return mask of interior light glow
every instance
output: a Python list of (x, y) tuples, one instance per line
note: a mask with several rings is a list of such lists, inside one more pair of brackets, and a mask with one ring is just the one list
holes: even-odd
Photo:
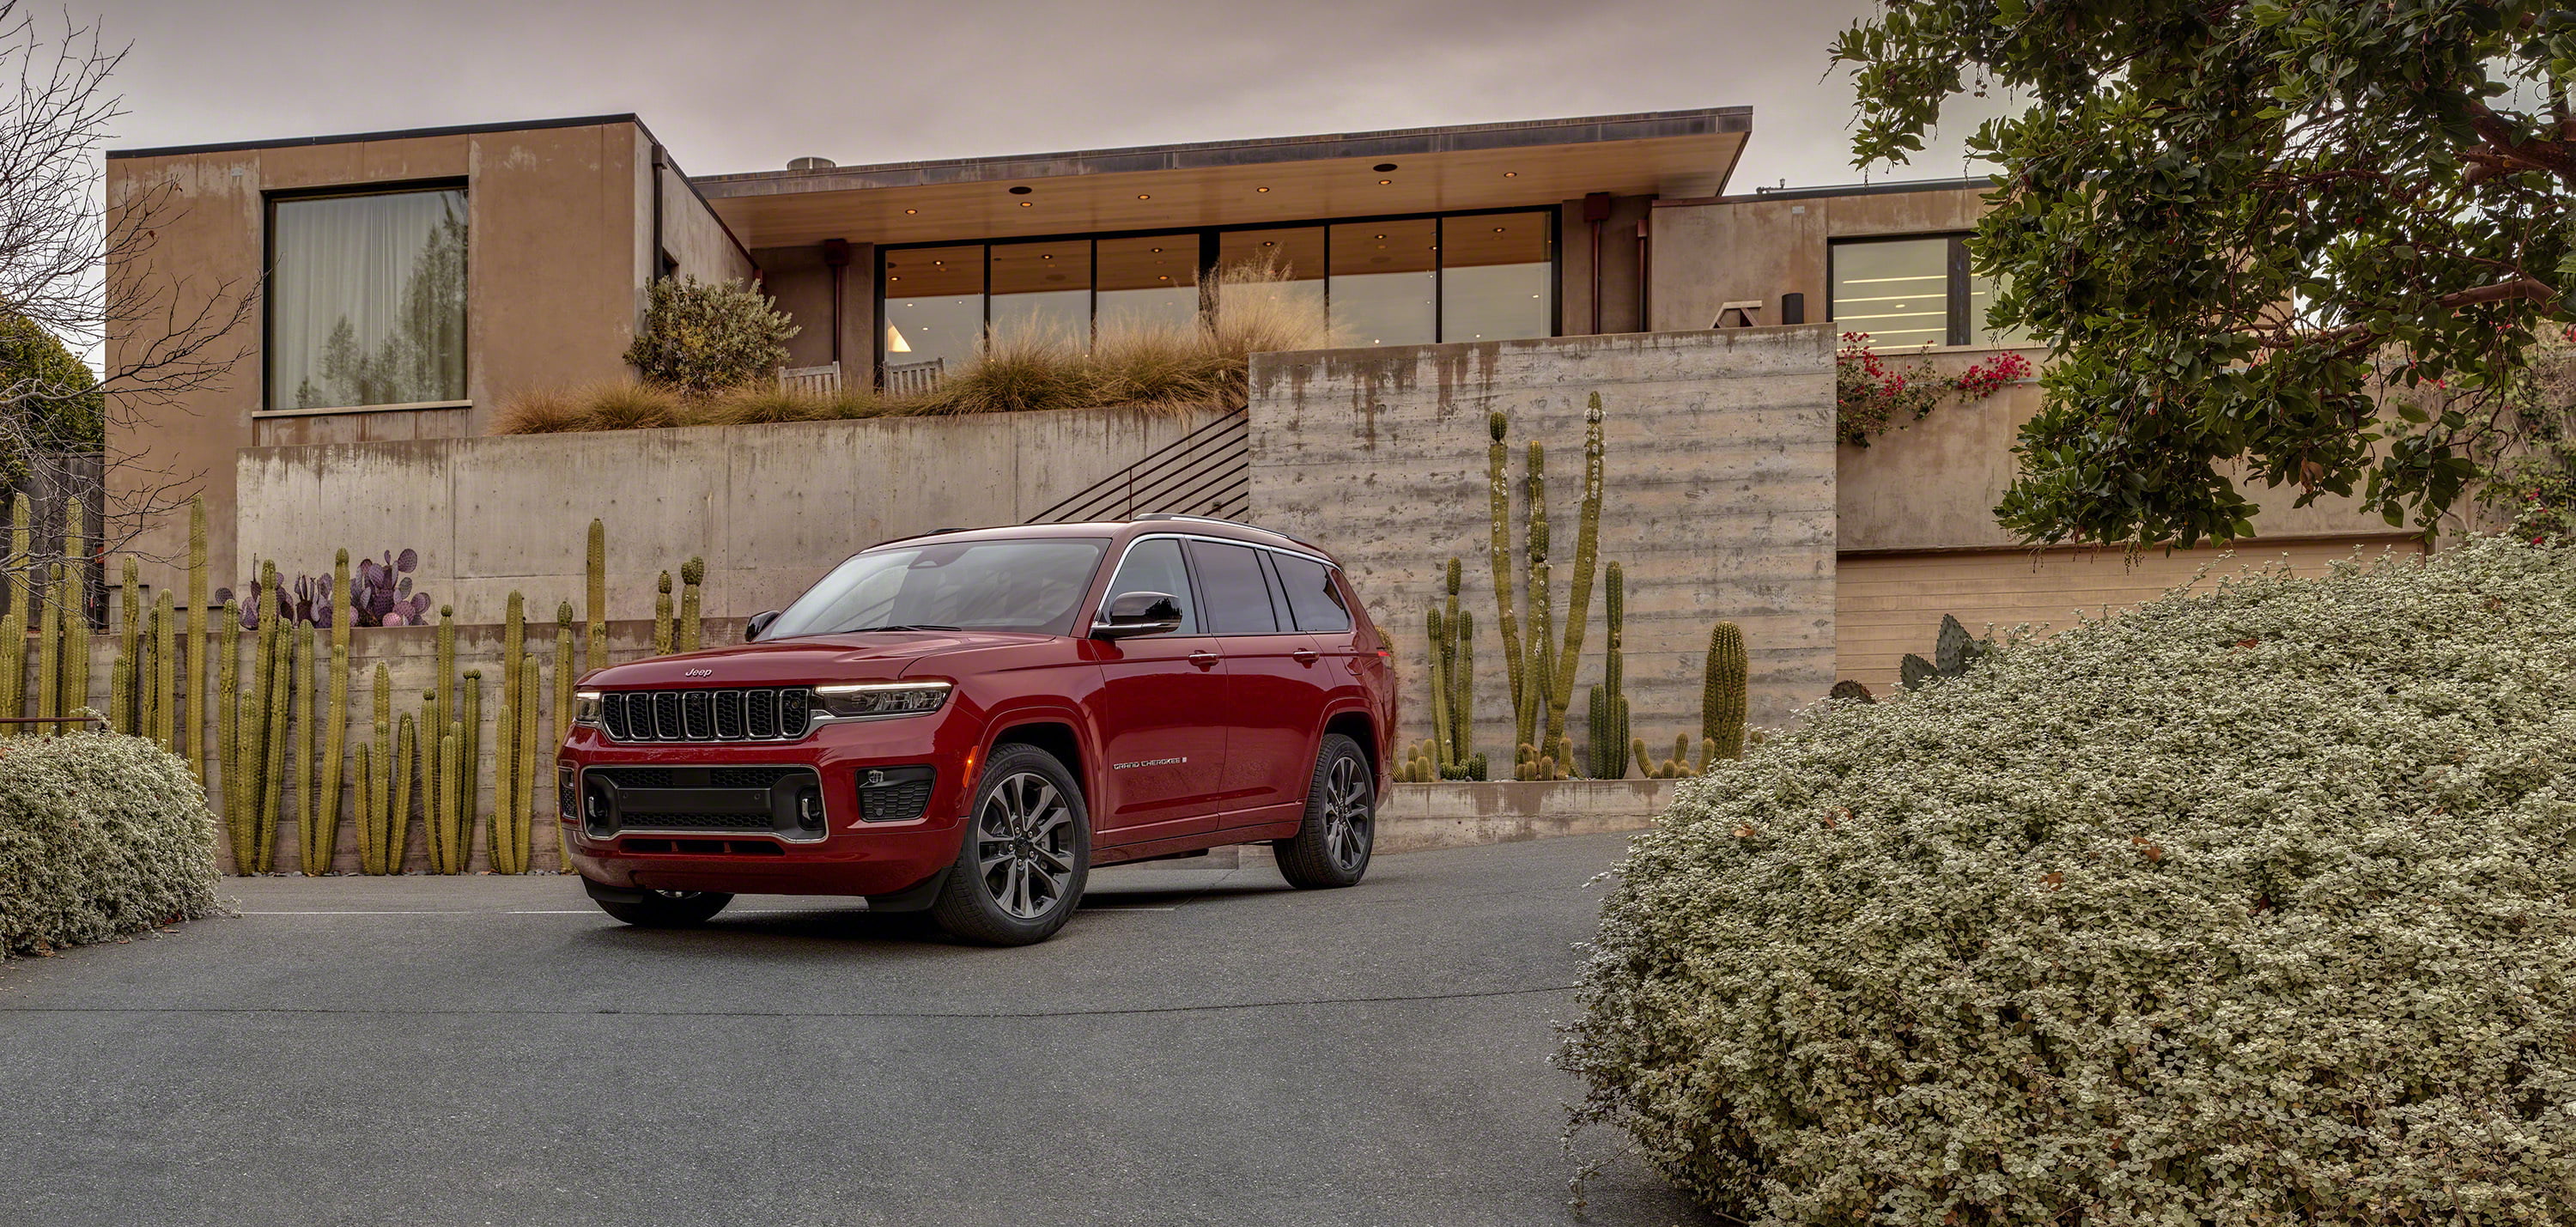
[(897, 326), (889, 323), (886, 330), (886, 352), (891, 353), (910, 353), (911, 349), (907, 340)]

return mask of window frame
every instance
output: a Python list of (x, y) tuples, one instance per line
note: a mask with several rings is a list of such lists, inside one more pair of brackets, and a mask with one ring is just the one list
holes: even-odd
[[(1339, 564), (1321, 554), (1264, 543), (1206, 534), (1171, 531), (1155, 531), (1136, 535), (1119, 548), (1100, 583), (1101, 596), (1092, 609), (1093, 626), (1099, 624), (1116, 583), (1116, 574), (1136, 547), (1150, 541), (1166, 539), (1180, 541), (1182, 560), (1192, 588), (1186, 598), (1199, 603), (1201, 627), (1193, 636), (1165, 635), (1156, 638), (1214, 638), (1220, 633), (1207, 629), (1204, 614), (1206, 603), (1197, 565), (1188, 543), (1196, 541), (1241, 546), (1257, 551), (1288, 555), (1316, 563), (1326, 568), (1328, 578), (1341, 586), (1345, 595), (1344, 608), (1351, 621), (1351, 631), (1356, 631), (1364, 620), (1355, 603), (1356, 594), (1344, 578)], [(1275, 608), (1293, 625), (1293, 611), (1279, 611)], [(1285, 629), (1271, 633), (1282, 634), (1307, 633)], [(1271, 568), (1264, 568), (1265, 577), (1271, 577)], [(1274, 603), (1282, 595), (1273, 592)]]
[(1973, 231), (1935, 231), (1828, 238), (1825, 282), (1827, 322), (1837, 322), (1838, 314), (1834, 293), (1837, 283), (1835, 263), (1839, 250), (1847, 246), (1940, 239), (1947, 241), (1945, 256), (1945, 311), (1943, 347), (1973, 347), (1976, 322), (1969, 319), (1972, 266), (1965, 243)]
[[(1219, 235), (1244, 231), (1314, 228), (1324, 231), (1324, 271), (1320, 276), (1328, 319), (1330, 310), (1330, 229), (1336, 226), (1430, 220), (1435, 223), (1435, 242), (1446, 251), (1446, 223), (1453, 219), (1519, 214), (1541, 214), (1547, 218), (1549, 258), (1548, 336), (1563, 336), (1564, 252), (1564, 214), (1560, 205), (1540, 204), (1468, 210), (1356, 215), (1205, 226), (1178, 226), (1109, 231), (1086, 231), (882, 244), (873, 248), (874, 333), (874, 380), (881, 386), (887, 358), (884, 333), (887, 253), (908, 250), (979, 245), (985, 265), (984, 326), (988, 331), (992, 323), (991, 257), (993, 247), (1027, 243), (1062, 243), (1088, 240), (1091, 244), (1093, 337), (1097, 336), (1098, 292), (1098, 242), (1113, 240), (1155, 237), (1194, 237), (1198, 247), (1197, 271), (1203, 279), (1218, 266)], [(1445, 328), (1445, 265), (1435, 264), (1433, 290), (1435, 337)]]
[[(260, 396), (254, 417), (275, 417), (460, 408), (472, 408), (472, 335), (474, 288), (474, 197), (468, 176), (443, 177), (270, 190), (261, 192), (262, 225), (260, 335)], [(467, 373), (467, 397), (454, 400), (316, 408), (280, 407), (274, 404), (274, 295), (267, 290), (275, 271), (278, 205), (284, 203), (422, 193), (454, 190), (464, 195), (467, 213), (465, 311), (461, 358)]]

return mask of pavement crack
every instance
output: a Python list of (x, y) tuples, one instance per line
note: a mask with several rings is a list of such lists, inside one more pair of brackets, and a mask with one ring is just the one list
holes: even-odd
[(1279, 1009), (1311, 1006), (1393, 1004), (1488, 999), (1570, 992), (1577, 986), (1563, 985), (1448, 993), (1302, 998), (1186, 1005), (1026, 1011), (936, 1011), (710, 1010), (609, 1008), (436, 1008), (292, 1006), (0, 1006), (0, 1014), (274, 1015), (406, 1016), (411, 1017), (464, 1016), (738, 1018), (889, 1020), (994, 1020), (1132, 1016)]

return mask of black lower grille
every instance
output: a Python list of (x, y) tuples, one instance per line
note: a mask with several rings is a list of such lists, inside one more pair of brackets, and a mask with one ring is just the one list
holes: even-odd
[(827, 830), (819, 777), (813, 768), (794, 766), (609, 766), (587, 768), (580, 777), (585, 828), (595, 839), (627, 832), (756, 832), (794, 839), (820, 838)]
[(602, 727), (611, 740), (625, 742), (675, 741), (706, 742), (793, 740), (803, 737), (810, 727), (808, 691), (801, 687), (743, 689), (632, 691), (613, 691), (603, 694), (601, 704)]
[(911, 821), (920, 817), (928, 802), (935, 779), (934, 768), (922, 767), (871, 769), (860, 774), (858, 792), (863, 820), (869, 822)]

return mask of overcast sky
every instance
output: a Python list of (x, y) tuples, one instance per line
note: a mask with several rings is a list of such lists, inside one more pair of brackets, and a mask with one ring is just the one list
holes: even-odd
[[(1755, 107), (1754, 136), (1730, 189), (1855, 182), (1845, 133), (1851, 112), (1847, 82), (1827, 75), (1830, 37), (1872, 8), (1868, 0), (1756, 2), (1315, 0), (1051, 3), (958, 0), (891, 3), (454, 0), (435, 4), (259, 0), (71, 0), (76, 19), (95, 12), (110, 40), (133, 44), (116, 84), (130, 107), (113, 146), (139, 147), (625, 112), (638, 113), (692, 175), (774, 169), (793, 156), (818, 155), (846, 164), (1336, 132), (1741, 104)], [(1877, 179), (1961, 175), (1960, 122), (1909, 168), (1872, 170)]]

